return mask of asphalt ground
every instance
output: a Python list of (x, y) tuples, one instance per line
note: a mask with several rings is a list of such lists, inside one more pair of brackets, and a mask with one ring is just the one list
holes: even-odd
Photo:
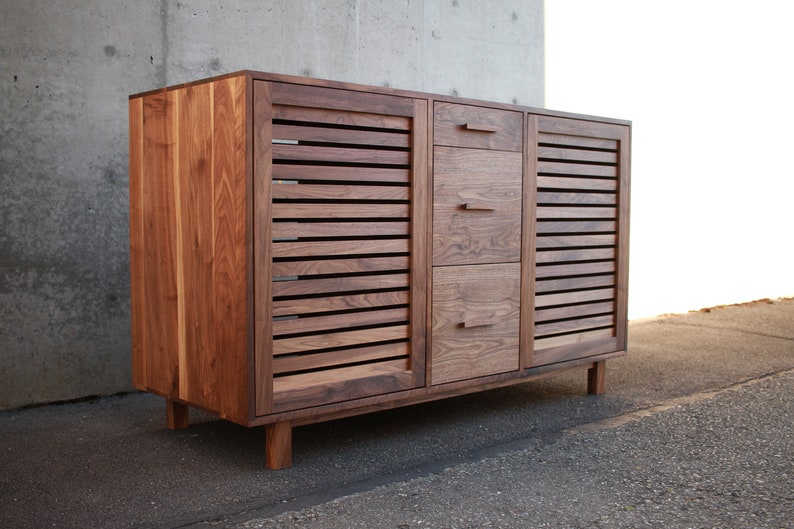
[(293, 432), (293, 468), (274, 472), (264, 468), (264, 434), (261, 428), (247, 429), (192, 411), (192, 427), (175, 433), (165, 428), (163, 399), (140, 393), (0, 413), (0, 527), (220, 527), (243, 528), (298, 527), (325, 528), (623, 527), (794, 528), (794, 299), (757, 302), (630, 322), (628, 356), (607, 362), (607, 394), (588, 397), (584, 368), (508, 388), (298, 428)]

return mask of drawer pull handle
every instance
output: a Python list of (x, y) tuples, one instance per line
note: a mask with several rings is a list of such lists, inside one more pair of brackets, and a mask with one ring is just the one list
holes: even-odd
[(498, 319), (492, 318), (494, 319), (477, 319), (465, 321), (461, 324), (465, 328), (474, 328), (478, 327), (491, 326), (495, 325), (499, 323)]
[(494, 206), (486, 203), (478, 202), (467, 202), (462, 205), (463, 209), (468, 210), (493, 211), (496, 209)]
[(463, 125), (464, 129), (471, 131), (483, 132), (492, 133), (497, 132), (501, 130), (499, 126), (485, 123), (476, 123), (468, 122)]

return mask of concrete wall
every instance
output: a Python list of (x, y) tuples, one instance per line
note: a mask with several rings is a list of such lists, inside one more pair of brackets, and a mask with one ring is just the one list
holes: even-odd
[(168, 85), (247, 68), (539, 106), (543, 105), (543, 0), (382, 0), (154, 1), (100, 0), (12, 0), (0, 2), (0, 409), (131, 390), (128, 265), (127, 95)]

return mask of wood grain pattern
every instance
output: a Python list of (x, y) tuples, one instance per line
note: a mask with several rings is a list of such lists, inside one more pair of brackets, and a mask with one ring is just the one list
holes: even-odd
[(272, 178), (279, 180), (292, 180), (301, 181), (305, 180), (316, 181), (349, 182), (359, 182), (363, 181), (372, 182), (409, 184), (411, 180), (411, 173), (408, 168), (378, 167), (317, 166), (295, 164), (293, 165), (278, 165), (272, 168)]
[(274, 298), (286, 296), (315, 295), (325, 293), (332, 293), (393, 289), (405, 288), (408, 284), (408, 273), (399, 273), (397, 274), (386, 274), (344, 277), (335, 277), (315, 279), (285, 280), (274, 282), (272, 289)]
[(278, 470), (290, 467), (292, 466), (292, 429), (291, 424), (287, 421), (282, 421), (272, 424), (266, 425), (265, 435), (266, 441), (266, 467), (272, 470)]
[(146, 320), (142, 328), (147, 381), (146, 386), (151, 390), (170, 398), (178, 398), (178, 352), (179, 348), (176, 264), (176, 220), (174, 190), (174, 144), (175, 103), (172, 93), (157, 93), (143, 100), (143, 143), (144, 155), (142, 171), (142, 190), (141, 199), (144, 229), (143, 234), (143, 299), (137, 301), (143, 304), (143, 310)]
[(166, 397), (169, 426), (186, 425), (188, 403), (244, 425), (267, 424), (268, 465), (277, 469), (291, 464), (291, 429), (293, 425), (503, 385), (575, 365), (588, 367), (588, 391), (602, 392), (605, 360), (626, 350), (630, 129), (627, 123), (530, 109), (255, 72), (244, 72), (130, 98), (130, 245), (133, 375), (135, 386)]
[(273, 361), (270, 347), (271, 343), (273, 317), (272, 308), (268, 307), (268, 302), (271, 298), (272, 274), (271, 242), (272, 238), (272, 181), (275, 169), (272, 156), (272, 122), (273, 104), (271, 88), (273, 83), (253, 81), (251, 118), (253, 130), (252, 146), (253, 154), (253, 197), (254, 201), (253, 222), (253, 255), (254, 281), (253, 295), (255, 305), (253, 365), (247, 367), (255, 370), (255, 416), (261, 416), (273, 413)]
[(273, 324), (274, 337), (281, 335), (314, 332), (323, 330), (334, 329), (340, 330), (351, 327), (357, 327), (388, 323), (407, 323), (410, 317), (408, 307), (401, 307), (372, 311), (364, 311), (351, 314), (342, 314), (275, 320)]
[[(139, 335), (132, 340), (144, 349), (136, 363), (144, 369), (142, 384), (158, 393), (203, 407), (240, 423), (248, 422), (247, 379), (248, 330), (245, 126), (245, 78), (228, 78), (223, 81), (152, 94), (135, 101), (144, 116), (133, 137), (143, 139), (136, 148), (136, 163), (131, 166), (131, 210), (136, 218), (134, 236), (133, 301)], [(227, 361), (221, 362), (221, 350)]]
[[(435, 267), (433, 273), (432, 334), (433, 384), (441, 384), (469, 378), (516, 370), (519, 364), (520, 263), (469, 266)], [(479, 325), (466, 327), (466, 322), (479, 322)]]
[(372, 329), (367, 329), (347, 331), (339, 331), (335, 329), (331, 332), (319, 334), (274, 340), (273, 345), (273, 356), (296, 353), (304, 353), (319, 350), (363, 345), (395, 340), (403, 340), (409, 338), (409, 327), (405, 325), (397, 325), (395, 326), (382, 326)]
[(393, 343), (379, 344), (338, 351), (324, 351), (312, 354), (289, 355), (275, 357), (273, 361), (275, 374), (285, 374), (303, 371), (315, 371), (322, 368), (359, 363), (370, 363), (383, 360), (408, 357), (410, 344), (404, 341)]
[(133, 386), (142, 390), (147, 390), (148, 378), (145, 353), (148, 348), (144, 342), (145, 332), (144, 327), (146, 319), (143, 302), (145, 294), (144, 257), (143, 174), (144, 138), (143, 133), (143, 98), (137, 98), (129, 100), (129, 150), (130, 258), (131, 325), (132, 369)]
[[(537, 223), (535, 231), (535, 309), (533, 322), (534, 340), (533, 364), (563, 362), (584, 356), (601, 354), (625, 347), (626, 322), (624, 309), (627, 254), (622, 253), (627, 240), (621, 239), (626, 215), (622, 205), (627, 201), (628, 161), (620, 152), (628, 146), (628, 128), (620, 125), (594, 122), (580, 123), (567, 118), (539, 116), (533, 118), (530, 133), (535, 146), (536, 172), (534, 179)], [(597, 386), (601, 371), (591, 372), (591, 388)]]
[(276, 203), (272, 205), (272, 218), (287, 219), (384, 219), (389, 218), (406, 219), (410, 216), (408, 204), (350, 204), (346, 203), (310, 204), (290, 203), (292, 204)]
[(593, 395), (599, 395), (605, 393), (606, 383), (605, 384), (606, 376), (606, 361), (601, 360), (593, 363), (592, 367), (588, 368), (588, 394)]
[(413, 379), (407, 359), (390, 361), (289, 376), (277, 378), (274, 382), (274, 411), (279, 412), (316, 406), (320, 403), (327, 404), (347, 400), (353, 400), (373, 395), (393, 393), (413, 386)]
[[(425, 291), (418, 270), (424, 267), (420, 240), (415, 240), (414, 223), (421, 223), (416, 214), (426, 210), (426, 103), (409, 100), (411, 111), (406, 110), (406, 101), (380, 97), (355, 98), (343, 91), (304, 89), (302, 102), (274, 87), (273, 128), (272, 236), (271, 251), (273, 330), (294, 333), (276, 336), (270, 350), (274, 369), (273, 407), (280, 410), (303, 405), (310, 399), (329, 398), (341, 401), (384, 390), (368, 379), (385, 377), (388, 387), (410, 388), (424, 381), (423, 338), (418, 326), (409, 324), (415, 318), (425, 318), (421, 311), (410, 308), (424, 304)], [(333, 96), (334, 102), (326, 108), (303, 107), (311, 102), (326, 101)], [(311, 386), (328, 382), (337, 387), (330, 398), (326, 389)], [(385, 359), (372, 352), (387, 350), (400, 356)], [(383, 342), (393, 342), (398, 345), (381, 350)], [(385, 365), (401, 367), (383, 372)], [(396, 109), (395, 114), (385, 115), (386, 109)], [(350, 363), (360, 363), (353, 371)], [(393, 321), (397, 312), (401, 321)]]
[(356, 145), (364, 145), (384, 147), (400, 147), (407, 150), (410, 146), (410, 138), (409, 134), (387, 131), (370, 131), (339, 128), (331, 128), (323, 126), (302, 126), (291, 124), (274, 124), (273, 128), (274, 142), (287, 142), (291, 141), (300, 142), (324, 142), (333, 144)]
[[(433, 240), (433, 262), (434, 266), (462, 264), (516, 262), (520, 261), (521, 237), (522, 184), (522, 157), (520, 153), (436, 147), (434, 151)], [(467, 209), (467, 204), (477, 205)]]
[(326, 312), (376, 308), (408, 304), (410, 297), (407, 289), (402, 291), (333, 296), (318, 298), (304, 298), (273, 301), (272, 312), (273, 316), (278, 317), (299, 314), (314, 314)]
[(189, 427), (189, 410), (188, 406), (170, 399), (166, 399), (166, 421), (168, 429), (173, 430), (181, 430)]
[(275, 144), (273, 148), (274, 156), (282, 160), (297, 161), (320, 161), (330, 163), (371, 164), (401, 166), (407, 166), (410, 162), (410, 156), (408, 152), (400, 151), (380, 150), (376, 153), (369, 150), (353, 148), (322, 146)]
[[(400, 123), (404, 129), (410, 129), (410, 119), (400, 119), (413, 117), (414, 113), (413, 98), (385, 96), (368, 92), (280, 83), (272, 83), (272, 89), (275, 103), (280, 106), (291, 105), (301, 107), (302, 112), (308, 109), (319, 109), (352, 110), (356, 112), (348, 118), (359, 120), (373, 116), (374, 123), (367, 122), (367, 126), (383, 128), (400, 128)], [(355, 123), (361, 125), (360, 120)]]
[(307, 275), (379, 272), (409, 270), (411, 257), (407, 255), (398, 255), (396, 256), (374, 257), (360, 257), (333, 259), (329, 258), (320, 261), (314, 260), (279, 261), (272, 264), (272, 276), (276, 278)]
[(520, 152), (523, 144), (523, 117), (522, 113), (475, 106), (436, 102), (434, 108), (434, 145), (441, 145), (472, 148), (500, 150)]
[(410, 199), (408, 187), (361, 185), (301, 185), (273, 184), (272, 199), (289, 199), (296, 200), (300, 199), (323, 200), (343, 200), (350, 201), (359, 200), (382, 201), (406, 201)]
[(328, 222), (313, 222), (309, 221), (275, 222), (272, 227), (272, 235), (274, 240), (293, 238), (308, 237), (318, 238), (323, 237), (336, 237), (395, 236), (401, 235), (408, 237), (410, 233), (410, 225), (407, 218), (393, 221), (378, 221)]

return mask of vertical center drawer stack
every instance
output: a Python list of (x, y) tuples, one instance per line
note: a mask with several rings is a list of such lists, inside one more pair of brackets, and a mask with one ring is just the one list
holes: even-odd
[(435, 102), (434, 113), (433, 189), (433, 269), (431, 349), (433, 385), (517, 370), (519, 366), (519, 326), (521, 246), (523, 113), (454, 103)]

